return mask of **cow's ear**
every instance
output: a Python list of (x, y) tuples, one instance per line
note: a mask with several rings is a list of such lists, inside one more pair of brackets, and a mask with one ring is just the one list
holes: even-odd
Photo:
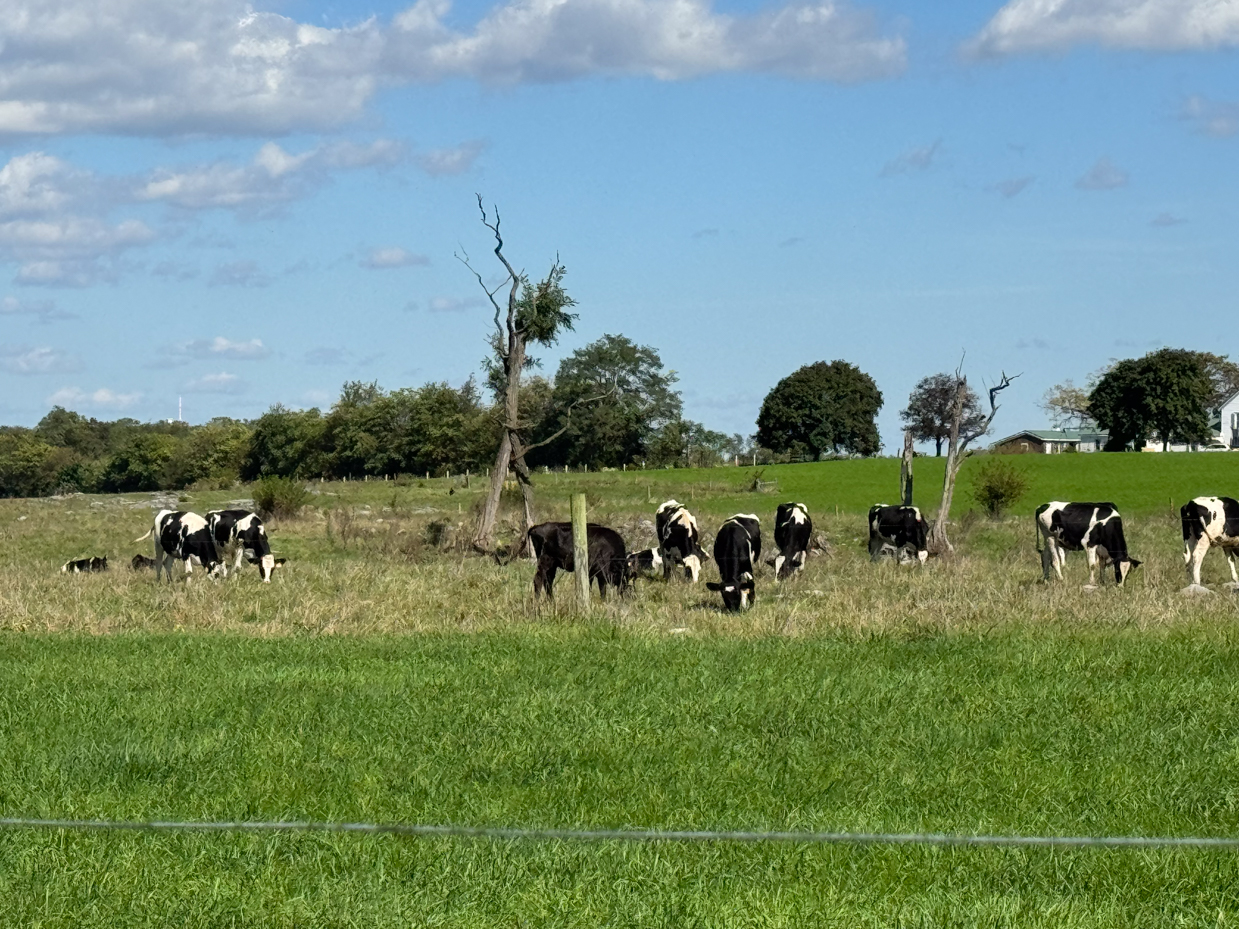
[(707, 582), (706, 586), (708, 590), (715, 591), (719, 591), (723, 590), (723, 584), (716, 582)]

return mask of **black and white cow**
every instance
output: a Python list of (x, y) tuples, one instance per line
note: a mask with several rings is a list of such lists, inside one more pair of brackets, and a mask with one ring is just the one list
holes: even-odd
[(720, 582), (707, 582), (707, 589), (721, 592), (725, 610), (732, 612), (747, 608), (755, 602), (755, 586), (754, 567), (760, 556), (761, 546), (760, 523), (757, 517), (749, 514), (737, 514), (723, 523), (716, 536), (714, 546), (714, 558), (719, 568)]
[(674, 565), (684, 565), (686, 578), (694, 583), (699, 579), (701, 567), (705, 554), (699, 543), (700, 538), (697, 523), (692, 514), (679, 501), (667, 500), (656, 510), (656, 532), (659, 542), (659, 553), (662, 561), (664, 578), (669, 580)]
[(174, 560), (184, 561), (186, 577), (192, 573), (192, 566), (196, 564), (204, 568), (209, 577), (226, 577), (227, 569), (219, 557), (217, 546), (207, 522), (203, 517), (191, 512), (162, 510), (155, 516), (152, 530), (134, 541), (138, 543), (154, 536), (154, 555), (157, 583), (163, 572), (167, 572), (168, 581), (172, 582), (172, 567)]
[(1190, 583), (1198, 588), (1201, 584), (1201, 564), (1209, 549), (1215, 546), (1222, 548), (1226, 555), (1232, 576), (1232, 587), (1239, 587), (1239, 573), (1236, 569), (1236, 562), (1239, 557), (1239, 501), (1228, 497), (1202, 497), (1195, 498), (1181, 508), (1182, 528), (1184, 543), (1184, 556)]
[(68, 561), (62, 568), (62, 573), (70, 573), (74, 574), (102, 572), (108, 570), (108, 556), (103, 556)]
[(779, 551), (774, 564), (777, 578), (781, 580), (791, 576), (804, 567), (812, 534), (812, 521), (804, 504), (788, 502), (778, 505), (776, 512), (774, 539)]
[[(548, 598), (553, 599), (553, 586), (557, 570), (575, 571), (575, 563), (572, 527), (571, 522), (546, 522), (529, 528), (528, 539), (538, 563), (534, 581), (535, 598), (545, 589)], [(597, 581), (601, 598), (606, 599), (608, 584), (622, 594), (627, 589), (627, 569), (626, 548), (623, 538), (614, 529), (591, 523), (587, 524), (588, 566), (590, 581)]]
[(657, 549), (646, 549), (631, 553), (627, 557), (628, 575), (630, 579), (642, 576), (653, 576), (662, 569), (663, 559)]
[(872, 561), (876, 562), (885, 556), (894, 557), (898, 563), (903, 564), (914, 560), (924, 565), (928, 557), (927, 543), (928, 526), (917, 507), (913, 506), (877, 504), (870, 509), (868, 519), (870, 532), (868, 549)]
[(155, 560), (141, 554), (135, 554), (131, 560), (130, 564), (131, 570), (136, 570), (153, 569), (157, 566)]
[(1035, 510), (1038, 550), (1041, 555), (1044, 579), (1049, 581), (1051, 568), (1060, 581), (1066, 551), (1085, 550), (1089, 568), (1089, 588), (1096, 586), (1098, 565), (1104, 570), (1108, 565), (1113, 564), (1116, 586), (1122, 586), (1128, 574), (1142, 562), (1129, 557), (1121, 516), (1113, 503), (1071, 503), (1058, 501), (1043, 504)]
[(269, 542), (263, 522), (256, 514), (243, 508), (207, 512), (206, 517), (212, 536), (220, 550), (224, 562), (233, 561), (233, 572), (240, 572), (243, 559), (257, 565), (263, 582), (269, 582), (275, 566), (275, 560), (271, 553)]

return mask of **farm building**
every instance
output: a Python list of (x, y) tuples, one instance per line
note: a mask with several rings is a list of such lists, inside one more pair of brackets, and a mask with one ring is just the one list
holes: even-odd
[(1224, 401), (1216, 412), (1213, 425), (1221, 443), (1232, 449), (1239, 449), (1239, 392), (1236, 392)]
[(993, 452), (1003, 454), (1050, 454), (1066, 452), (1094, 452), (1102, 449), (1108, 437), (1105, 432), (1050, 429), (1048, 430), (1025, 430), (997, 441), (990, 447)]

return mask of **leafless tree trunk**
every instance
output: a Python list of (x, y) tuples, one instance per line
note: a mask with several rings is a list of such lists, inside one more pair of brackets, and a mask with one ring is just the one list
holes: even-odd
[(955, 394), (945, 467), (943, 491), (938, 514), (930, 530), (928, 541), (929, 551), (934, 554), (948, 555), (954, 551), (946, 531), (952, 504), (955, 485), (959, 470), (971, 451), (968, 447), (971, 442), (987, 433), (999, 408), (996, 402), (997, 394), (1008, 387), (1018, 375), (1009, 377), (1003, 373), (999, 383), (989, 389), (990, 412), (982, 425), (976, 429), (961, 435), (960, 423), (962, 419), (967, 389), (966, 377), (962, 375), (962, 360), (955, 373)]
[(913, 505), (913, 474), (914, 442), (911, 430), (905, 430), (904, 437), (904, 444), (900, 475), (900, 497), (902, 505), (907, 506)]

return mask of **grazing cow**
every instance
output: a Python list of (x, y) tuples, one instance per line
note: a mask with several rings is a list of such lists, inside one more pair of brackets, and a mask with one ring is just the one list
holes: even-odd
[(927, 543), (928, 527), (918, 508), (911, 506), (878, 504), (870, 508), (868, 519), (870, 532), (868, 549), (872, 561), (877, 562), (884, 556), (892, 556), (901, 564), (916, 560), (923, 566), (928, 557)]
[(759, 519), (755, 516), (739, 513), (723, 523), (716, 536), (714, 546), (714, 558), (719, 568), (720, 582), (707, 582), (707, 588), (721, 593), (726, 611), (733, 612), (747, 608), (755, 602), (754, 566), (760, 556), (761, 544)]
[(627, 560), (628, 578), (635, 578), (639, 576), (652, 576), (662, 568), (663, 560), (657, 549), (647, 549), (629, 554)]
[[(572, 526), (571, 522), (546, 522), (529, 528), (528, 541), (532, 546), (538, 564), (534, 582), (535, 598), (545, 589), (548, 598), (553, 600), (553, 584), (558, 570), (575, 571), (575, 565)], [(627, 570), (626, 547), (623, 539), (615, 530), (589, 522), (587, 526), (588, 566), (590, 582), (597, 580), (601, 599), (606, 599), (608, 584), (622, 594), (627, 589)]]
[(275, 565), (275, 560), (271, 553), (268, 538), (262, 520), (255, 514), (243, 508), (207, 512), (206, 517), (213, 538), (220, 549), (224, 562), (233, 561), (233, 571), (240, 573), (243, 558), (258, 567), (262, 582), (269, 582)]
[(1039, 506), (1035, 513), (1038, 549), (1041, 555), (1044, 579), (1049, 581), (1051, 568), (1061, 581), (1066, 550), (1085, 550), (1090, 573), (1088, 588), (1096, 586), (1098, 564), (1104, 570), (1108, 564), (1113, 564), (1116, 586), (1122, 586), (1127, 575), (1142, 562), (1128, 556), (1121, 516), (1113, 503), (1081, 503), (1051, 502)]
[(779, 551), (774, 564), (777, 578), (781, 580), (789, 577), (804, 567), (808, 548), (812, 537), (812, 521), (804, 504), (798, 503), (784, 503), (777, 506), (774, 535), (775, 543)]
[(131, 570), (155, 569), (156, 565), (156, 560), (141, 554), (136, 554), (131, 560), (130, 564)]
[(1236, 561), (1239, 557), (1239, 501), (1228, 497), (1202, 497), (1195, 498), (1181, 508), (1182, 528), (1184, 543), (1184, 556), (1190, 583), (1195, 586), (1201, 586), (1200, 574), (1202, 561), (1209, 549), (1214, 546), (1221, 547), (1226, 555), (1232, 576), (1232, 587), (1239, 587), (1239, 573), (1236, 569)]
[(106, 556), (68, 561), (62, 568), (62, 573), (70, 573), (74, 574), (102, 572), (108, 570), (108, 560)]
[(220, 560), (216, 544), (206, 520), (193, 512), (162, 510), (155, 516), (152, 529), (134, 542), (140, 542), (154, 536), (154, 556), (157, 583), (165, 570), (171, 584), (173, 561), (178, 559), (184, 562), (186, 576), (190, 575), (194, 564), (204, 567), (209, 577), (226, 576), (227, 566)]
[(696, 520), (686, 508), (675, 500), (667, 500), (656, 510), (656, 530), (665, 579), (669, 580), (674, 565), (681, 564), (685, 567), (685, 577), (693, 583), (697, 582), (705, 555), (699, 544), (699, 533)]

